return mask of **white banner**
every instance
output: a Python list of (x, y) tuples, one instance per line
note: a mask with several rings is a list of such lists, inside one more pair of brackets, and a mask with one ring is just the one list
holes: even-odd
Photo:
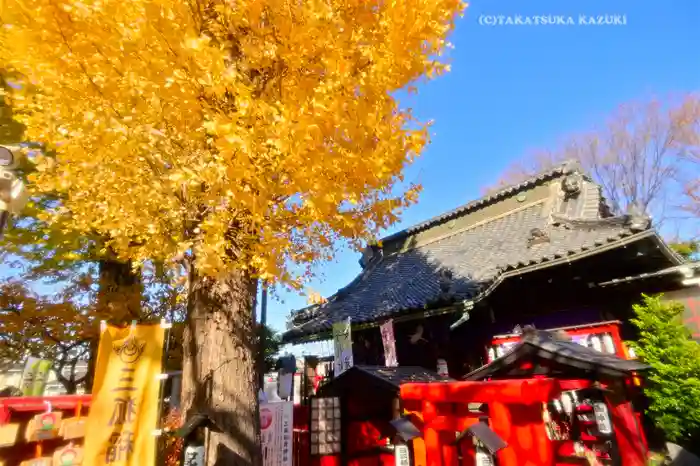
[(350, 368), (354, 365), (352, 346), (351, 323), (349, 317), (346, 321), (335, 323), (332, 326), (334, 345), (334, 377), (338, 377), (342, 373)]
[(263, 466), (292, 466), (293, 450), (293, 402), (260, 403), (261, 442), (263, 457)]
[(263, 388), (266, 402), (281, 401), (278, 391), (278, 373), (269, 373), (264, 375), (264, 388)]
[(385, 366), (390, 367), (396, 367), (398, 364), (396, 353), (394, 331), (393, 324), (393, 320), (390, 319), (381, 325), (380, 328), (385, 357)]
[(185, 449), (183, 466), (204, 466), (204, 446), (187, 446)]
[(285, 399), (292, 397), (293, 393), (294, 373), (289, 372), (287, 373), (284, 372), (279, 374), (278, 389), (278, 394), (280, 398)]
[(399, 445), (395, 445), (395, 449), (394, 453), (395, 457), (395, 466), (411, 466), (410, 458), (410, 454), (408, 446), (403, 444)]

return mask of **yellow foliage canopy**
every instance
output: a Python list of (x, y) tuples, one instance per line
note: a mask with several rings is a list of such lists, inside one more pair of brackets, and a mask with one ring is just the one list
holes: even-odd
[(69, 351), (75, 348), (83, 342), (97, 334), (94, 318), (78, 305), (71, 301), (70, 291), (61, 296), (59, 300), (52, 301), (32, 293), (27, 287), (15, 282), (0, 283), (0, 320), (3, 324), (3, 331), (0, 337), (0, 359), (7, 361), (21, 361), (28, 354), (51, 358), (57, 358), (62, 349)]
[(333, 240), (369, 238), (395, 221), (402, 208), (416, 200), (417, 186), (403, 187), (402, 168), (421, 152), (427, 141), (426, 126), (414, 121), (409, 111), (400, 109), (392, 94), (424, 75), (431, 77), (447, 70), (439, 58), (456, 15), (466, 6), (459, 0), (304, 0), (83, 0), (5, 0), (1, 62), (27, 78), (12, 101), (26, 127), (26, 139), (44, 143), (57, 157), (42, 159), (32, 180), (35, 191), (61, 193), (63, 207), (47, 216), (70, 217), (69, 227), (76, 233), (96, 233), (109, 239), (109, 244), (122, 258), (171, 260), (192, 254), (200, 271), (217, 274), (239, 266), (267, 280), (294, 281), (291, 264), (308, 265), (333, 255)]
[[(50, 294), (40, 295), (32, 291), (33, 283), (20, 280), (0, 281), (0, 320), (2, 327), (0, 334), (0, 360), (21, 361), (27, 353), (48, 358), (60, 359), (60, 353), (69, 351), (74, 356), (78, 349), (99, 335), (99, 325), (102, 320), (125, 324), (135, 319), (150, 320), (165, 318), (172, 322), (181, 322), (185, 312), (184, 306), (185, 288), (181, 285), (171, 286), (171, 277), (156, 277), (151, 269), (144, 272), (144, 281), (130, 286), (121, 286), (113, 290), (94, 281), (91, 271), (71, 276), (72, 280), (59, 290), (53, 290)], [(147, 289), (145, 295), (140, 303), (132, 300), (141, 300), (141, 284)], [(136, 308), (139, 314), (131, 313)]]

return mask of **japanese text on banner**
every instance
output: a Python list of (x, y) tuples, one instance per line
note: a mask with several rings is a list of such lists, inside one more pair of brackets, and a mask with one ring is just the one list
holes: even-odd
[(396, 353), (394, 331), (392, 318), (381, 325), (380, 328), (385, 358), (385, 365), (388, 367), (396, 367), (398, 364)]
[(155, 463), (155, 442), (152, 432), (157, 426), (160, 381), (155, 377), (160, 373), (164, 338), (164, 329), (159, 325), (140, 325), (127, 328), (108, 326), (101, 336), (95, 373), (93, 398), (86, 428), (84, 464), (95, 466), (135, 466)]
[(261, 430), (261, 442), (263, 454), (263, 466), (291, 466), (293, 455), (292, 441), (293, 425), (293, 402), (273, 402), (260, 404)]
[(354, 364), (353, 359), (352, 342), (351, 325), (350, 318), (346, 321), (334, 323), (332, 327), (334, 343), (334, 375), (336, 377), (353, 366)]

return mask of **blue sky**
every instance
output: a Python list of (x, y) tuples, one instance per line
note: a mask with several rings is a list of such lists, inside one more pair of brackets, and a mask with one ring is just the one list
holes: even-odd
[[(423, 120), (434, 120), (432, 143), (408, 173), (407, 179), (419, 181), (425, 187), (420, 200), (388, 234), (480, 197), (482, 188), (493, 182), (507, 165), (530, 150), (555, 146), (570, 133), (585, 130), (601, 121), (621, 103), (636, 99), (700, 89), (700, 0), (669, 0), (664, 2), (617, 0), (474, 0), (458, 24), (452, 38), (455, 48), (451, 53), (452, 72), (419, 88), (419, 94), (404, 102)], [(570, 15), (576, 23), (581, 15), (607, 15), (626, 15), (626, 26), (483, 26), (479, 22), (489, 22), (484, 15)], [(359, 271), (358, 253), (346, 252), (320, 270), (324, 276), (309, 285), (327, 297), (354, 278)], [(282, 294), (283, 302), (272, 300), (269, 306), (269, 324), (283, 330), (288, 311), (306, 306), (306, 298), (293, 294)], [(320, 344), (307, 350), (328, 352), (331, 344)]]
[[(568, 134), (586, 129), (599, 122), (619, 104), (630, 100), (700, 89), (700, 0), (668, 0), (664, 2), (619, 0), (474, 0), (459, 23), (452, 38), (455, 48), (451, 53), (452, 72), (419, 88), (419, 94), (405, 101), (422, 120), (434, 120), (432, 143), (407, 174), (407, 180), (420, 182), (424, 188), (419, 204), (412, 207), (389, 233), (439, 214), (478, 197), (485, 186), (493, 182), (508, 164), (533, 149), (556, 146)], [(566, 15), (578, 23), (579, 15), (625, 15), (626, 25), (610, 26), (557, 25), (543, 26), (486, 26), (479, 23), (490, 22), (488, 16)], [(354, 278), (359, 271), (357, 253), (346, 252), (321, 269), (319, 278), (309, 286), (327, 297)], [(282, 331), (288, 311), (306, 306), (306, 298), (283, 292), (278, 299), (269, 302), (268, 323)], [(330, 344), (309, 349), (328, 351)]]

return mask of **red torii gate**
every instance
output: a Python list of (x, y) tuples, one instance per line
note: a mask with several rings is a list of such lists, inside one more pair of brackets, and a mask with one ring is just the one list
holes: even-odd
[[(530, 379), (526, 380), (505, 380), (482, 382), (412, 383), (401, 385), (400, 395), (405, 409), (422, 413), (422, 427), (427, 466), (459, 466), (454, 432), (462, 432), (480, 421), (480, 415), (469, 410), (468, 403), (487, 403), (490, 428), (509, 445), (498, 453), (499, 466), (554, 465), (555, 454), (552, 442), (548, 439), (545, 425), (542, 419), (542, 404), (560, 396), (562, 391), (559, 381), (552, 379)], [(460, 450), (464, 465), (476, 463), (476, 452), (471, 442), (463, 441), (457, 446)]]

